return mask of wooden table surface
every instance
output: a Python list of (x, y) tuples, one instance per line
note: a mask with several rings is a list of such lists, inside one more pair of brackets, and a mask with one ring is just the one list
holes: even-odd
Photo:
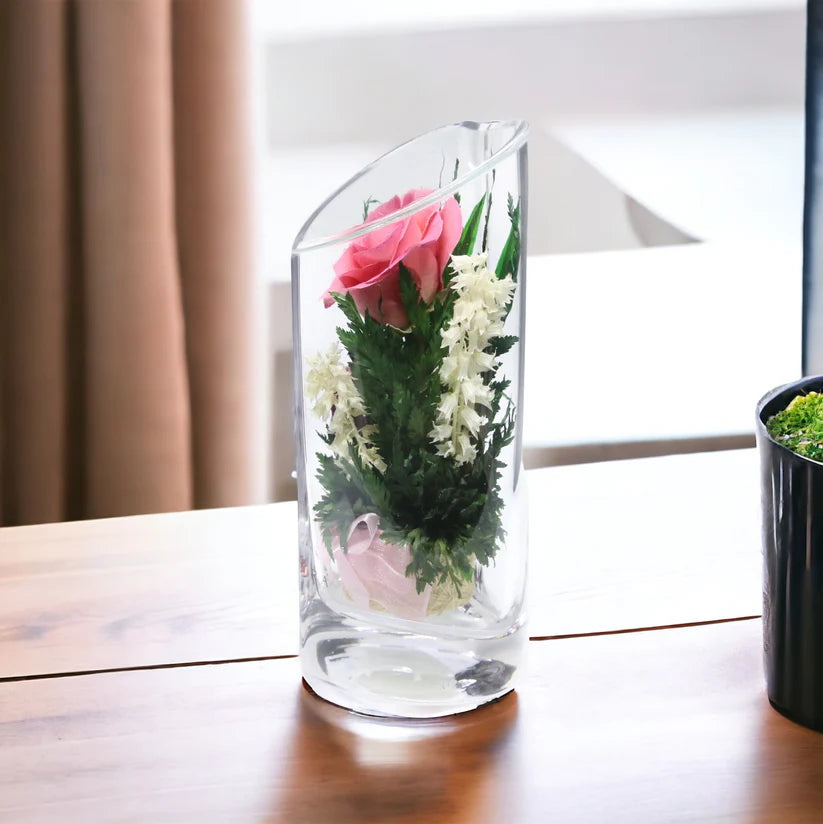
[[(261, 507), (204, 511), (14, 528), (0, 531), (0, 678), (296, 654), (298, 637), (296, 505), (292, 502)], [(760, 553), (757, 455), (753, 449), (531, 470), (526, 473), (530, 502), (529, 632), (532, 637), (571, 635), (760, 615)]]
[(760, 653), (757, 467), (753, 451), (743, 451), (555, 468), (527, 473), (531, 492), (531, 620), (526, 671), (516, 693), (474, 713), (431, 722), (404, 723), (360, 718), (316, 699), (301, 687), (296, 651), (296, 555), (293, 504), (0, 530), (0, 823), (59, 822), (622, 822), (820, 822), (823, 818), (823, 738), (774, 713), (765, 698)]

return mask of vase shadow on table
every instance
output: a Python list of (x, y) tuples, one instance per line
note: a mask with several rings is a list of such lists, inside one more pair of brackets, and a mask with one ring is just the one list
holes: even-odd
[(495, 702), (468, 713), (429, 720), (379, 718), (359, 715), (322, 700), (304, 686), (299, 697), (298, 723), (286, 761), (290, 766), (282, 781), (276, 812), (267, 819), (268, 824), (348, 823), (393, 822), (477, 822), (495, 819), (500, 810), (495, 794), (493, 777), (507, 750), (507, 741), (518, 717), (518, 700), (514, 691)]

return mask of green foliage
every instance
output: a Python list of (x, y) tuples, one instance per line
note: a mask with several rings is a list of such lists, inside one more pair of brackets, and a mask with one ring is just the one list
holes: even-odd
[(495, 271), (498, 277), (503, 278), (510, 273), (515, 283), (517, 280), (520, 257), (521, 240), (520, 233), (520, 199), (515, 206), (511, 193), (508, 197), (508, 213), (511, 223), (510, 231), (502, 251)]
[[(483, 195), (473, 209), (463, 228), (460, 238), (452, 254), (455, 255), (466, 255), (471, 254), (474, 250), (481, 220), (483, 216), (483, 207), (486, 200), (486, 195)], [(454, 274), (454, 270), (450, 261), (446, 267), (443, 277), (444, 288), (448, 286)]]
[(454, 255), (464, 255), (471, 254), (475, 246), (478, 231), (483, 214), (483, 207), (486, 200), (486, 195), (483, 195), (473, 209), (468, 219), (465, 224), (459, 240), (453, 252)]
[[(484, 421), (475, 443), (477, 458), (471, 463), (459, 465), (452, 458), (439, 455), (430, 437), (441, 396), (440, 371), (446, 351), (441, 345), (441, 332), (451, 322), (456, 294), (446, 287), (428, 307), (421, 299), (416, 283), (402, 263), (399, 269), (400, 296), (409, 320), (407, 331), (380, 323), (367, 312), (362, 317), (350, 295), (333, 295), (347, 323), (336, 332), (349, 358), (352, 378), (367, 411), (363, 426), (374, 425), (371, 441), (386, 464), (385, 472), (363, 463), (352, 444), (347, 459), (319, 454), (318, 478), (325, 492), (314, 510), (329, 552), (335, 536), (344, 548), (349, 527), (355, 518), (369, 512), (377, 512), (385, 541), (410, 545), (411, 561), (406, 574), (415, 578), (418, 592), (427, 585), (451, 581), (460, 591), (460, 583), (471, 579), (475, 562), (486, 565), (493, 559), (505, 536), (500, 520), (504, 503), (500, 493), (501, 451), (513, 441), (516, 410), (506, 394), (510, 382), (497, 376), (497, 366), (483, 377), (493, 394), (491, 409), (477, 408)], [(454, 254), (472, 254), (486, 197), (474, 207)], [(486, 351), (499, 358), (517, 342), (515, 335), (492, 338)]]
[(773, 439), (799, 455), (823, 462), (823, 395), (817, 392), (810, 392), (805, 395), (799, 395), (782, 411), (771, 417), (767, 422), (767, 428)]
[(491, 185), (489, 190), (485, 216), (484, 229), (482, 238), (481, 249), (483, 251), (487, 251), (488, 247), (488, 235), (489, 225), (492, 203), (493, 188), (496, 177), (496, 169), (492, 169), (491, 176)]
[(363, 206), (363, 223), (367, 220), (372, 206), (380, 203), (380, 200), (370, 197), (364, 201)]

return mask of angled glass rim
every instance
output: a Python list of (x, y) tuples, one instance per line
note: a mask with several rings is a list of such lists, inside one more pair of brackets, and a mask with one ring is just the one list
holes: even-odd
[[(523, 120), (495, 121), (463, 121), (445, 125), (418, 135), (393, 148), (365, 166), (336, 189), (318, 206), (305, 222), (295, 238), (292, 248), (292, 255), (329, 246), (342, 244), (380, 228), (394, 223), (434, 204), (457, 191), (469, 182), (487, 173), (502, 160), (519, 150), (526, 141), (530, 128), (529, 122)], [(400, 151), (424, 137), (453, 127), (462, 127), (473, 131), (512, 128), (512, 136), (496, 151), (477, 166), (436, 189), (426, 196), (376, 221), (358, 224), (341, 232), (305, 242), (304, 238), (309, 228), (321, 212), (344, 191), (386, 158)]]

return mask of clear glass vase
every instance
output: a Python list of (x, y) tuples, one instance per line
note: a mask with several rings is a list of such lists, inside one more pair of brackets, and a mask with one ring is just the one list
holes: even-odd
[(525, 288), (526, 171), (527, 124), (520, 122), (463, 123), (437, 129), (399, 146), (361, 171), (326, 200), (302, 227), (293, 247), (292, 275), (300, 557), (301, 662), (305, 681), (322, 698), (364, 714), (430, 718), (467, 711), (511, 691), (521, 660), (527, 544), (527, 521), (521, 457)]

